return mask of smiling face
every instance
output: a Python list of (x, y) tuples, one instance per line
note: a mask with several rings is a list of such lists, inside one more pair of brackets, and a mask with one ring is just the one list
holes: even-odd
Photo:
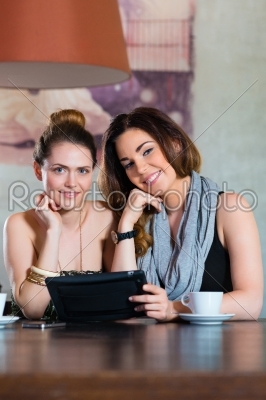
[(55, 202), (59, 206), (63, 209), (72, 209), (81, 206), (85, 196), (91, 186), (93, 170), (93, 164), (91, 152), (84, 146), (77, 146), (71, 143), (63, 142), (53, 146), (50, 156), (44, 160), (43, 166), (41, 167), (35, 162), (34, 166), (36, 175), (38, 179), (43, 181), (44, 190)]
[(177, 186), (177, 174), (171, 165), (166, 159), (158, 143), (146, 132), (140, 129), (129, 129), (117, 138), (116, 143), (116, 151), (119, 159), (130, 181), (139, 189), (157, 196), (163, 197), (167, 191), (172, 190)]

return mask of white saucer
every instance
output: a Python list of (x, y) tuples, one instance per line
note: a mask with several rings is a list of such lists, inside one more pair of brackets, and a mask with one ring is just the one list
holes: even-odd
[(184, 320), (188, 321), (193, 324), (208, 325), (216, 325), (220, 324), (224, 321), (231, 319), (235, 314), (224, 314), (210, 315), (194, 314), (190, 314), (180, 313), (179, 316)]
[(10, 324), (18, 320), (19, 318), (20, 317), (12, 316), (4, 316), (0, 317), (0, 328), (3, 328), (5, 324)]

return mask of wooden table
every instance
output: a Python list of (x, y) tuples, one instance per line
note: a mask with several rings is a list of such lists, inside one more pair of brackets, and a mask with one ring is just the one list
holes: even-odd
[(0, 330), (0, 399), (7, 400), (42, 400), (117, 399), (133, 400), (204, 399), (242, 399), (266, 399), (266, 359), (265, 354), (266, 332), (266, 319), (255, 322), (226, 322), (221, 325), (203, 326), (180, 323), (158, 324), (151, 319), (130, 322), (94, 323), (83, 326), (72, 326), (44, 330), (22, 329), (20, 320)]

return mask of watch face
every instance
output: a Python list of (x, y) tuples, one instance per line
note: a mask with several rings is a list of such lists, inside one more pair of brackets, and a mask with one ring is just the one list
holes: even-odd
[(111, 236), (112, 240), (116, 245), (118, 243), (118, 239), (117, 234), (115, 231), (111, 231)]

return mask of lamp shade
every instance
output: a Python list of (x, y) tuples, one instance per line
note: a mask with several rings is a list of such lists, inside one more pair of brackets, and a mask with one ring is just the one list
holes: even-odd
[(130, 77), (130, 71), (117, 1), (112, 0), (0, 0), (0, 87), (15, 87), (32, 89), (84, 87), (111, 84), (125, 80)]

